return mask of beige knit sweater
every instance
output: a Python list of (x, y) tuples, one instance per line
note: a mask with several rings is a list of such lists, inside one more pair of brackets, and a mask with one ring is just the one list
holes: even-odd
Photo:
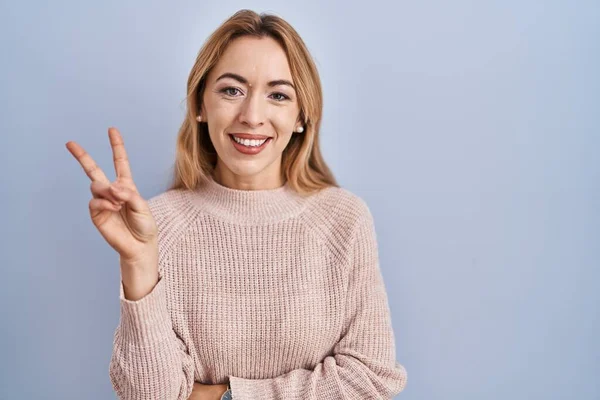
[(212, 180), (195, 190), (169, 190), (150, 199), (149, 203), (159, 229), (159, 282), (148, 295), (137, 301), (125, 300), (122, 283), (120, 293), (120, 321), (114, 335), (113, 352), (109, 367), (110, 379), (119, 399), (188, 400), (195, 381), (206, 384), (231, 383), (233, 400), (268, 399), (390, 399), (403, 390), (407, 382), (406, 369), (396, 361), (395, 341), (386, 291), (380, 270), (374, 222), (366, 202), (346, 189), (331, 187), (303, 199), (287, 185), (271, 190), (248, 191), (231, 189)]

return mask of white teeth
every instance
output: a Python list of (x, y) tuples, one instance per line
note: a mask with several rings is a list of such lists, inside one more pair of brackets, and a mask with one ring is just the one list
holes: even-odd
[(268, 139), (260, 140), (240, 139), (236, 138), (238, 137), (233, 136), (234, 140), (238, 143), (242, 144), (249, 147), (255, 147), (260, 146)]

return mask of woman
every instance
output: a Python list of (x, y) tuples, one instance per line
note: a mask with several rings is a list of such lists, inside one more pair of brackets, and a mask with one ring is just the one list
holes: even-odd
[(115, 334), (109, 374), (120, 399), (313, 399), (389, 399), (404, 389), (407, 381), (406, 369), (395, 360), (395, 346), (386, 291), (380, 272), (375, 231), (371, 213), (364, 200), (337, 185), (321, 155), (318, 138), (322, 109), (322, 94), (318, 72), (305, 45), (293, 28), (279, 17), (240, 10), (215, 31), (202, 47), (188, 80), (187, 114), (178, 136), (174, 182), (170, 189), (145, 202), (134, 185), (121, 134), (114, 128), (108, 129), (118, 178), (111, 184), (87, 153), (73, 141), (66, 144), (91, 179), (90, 217), (108, 243), (120, 254), (121, 278), (121, 318)]

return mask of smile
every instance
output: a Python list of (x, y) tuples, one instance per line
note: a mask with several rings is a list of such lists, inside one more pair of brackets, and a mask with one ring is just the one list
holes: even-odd
[(259, 153), (271, 142), (272, 138), (268, 138), (265, 140), (258, 140), (238, 139), (233, 137), (233, 135), (229, 135), (231, 141), (235, 149), (241, 153), (251, 155), (255, 155)]

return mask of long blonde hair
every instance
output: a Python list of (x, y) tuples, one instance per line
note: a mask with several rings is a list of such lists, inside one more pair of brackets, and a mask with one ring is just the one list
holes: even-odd
[(297, 92), (301, 120), (305, 129), (303, 133), (294, 133), (282, 155), (282, 178), (299, 194), (306, 195), (329, 186), (339, 186), (322, 156), (318, 139), (323, 107), (322, 87), (317, 69), (311, 56), (303, 41), (291, 25), (278, 16), (243, 9), (235, 13), (213, 32), (201, 48), (188, 78), (187, 87), (187, 113), (178, 134), (173, 178), (170, 189), (195, 189), (203, 180), (212, 175), (217, 161), (217, 154), (209, 136), (207, 125), (198, 123), (195, 119), (201, 107), (201, 102), (208, 73), (216, 64), (230, 42), (241, 36), (270, 37), (276, 40), (286, 52), (291, 73)]

